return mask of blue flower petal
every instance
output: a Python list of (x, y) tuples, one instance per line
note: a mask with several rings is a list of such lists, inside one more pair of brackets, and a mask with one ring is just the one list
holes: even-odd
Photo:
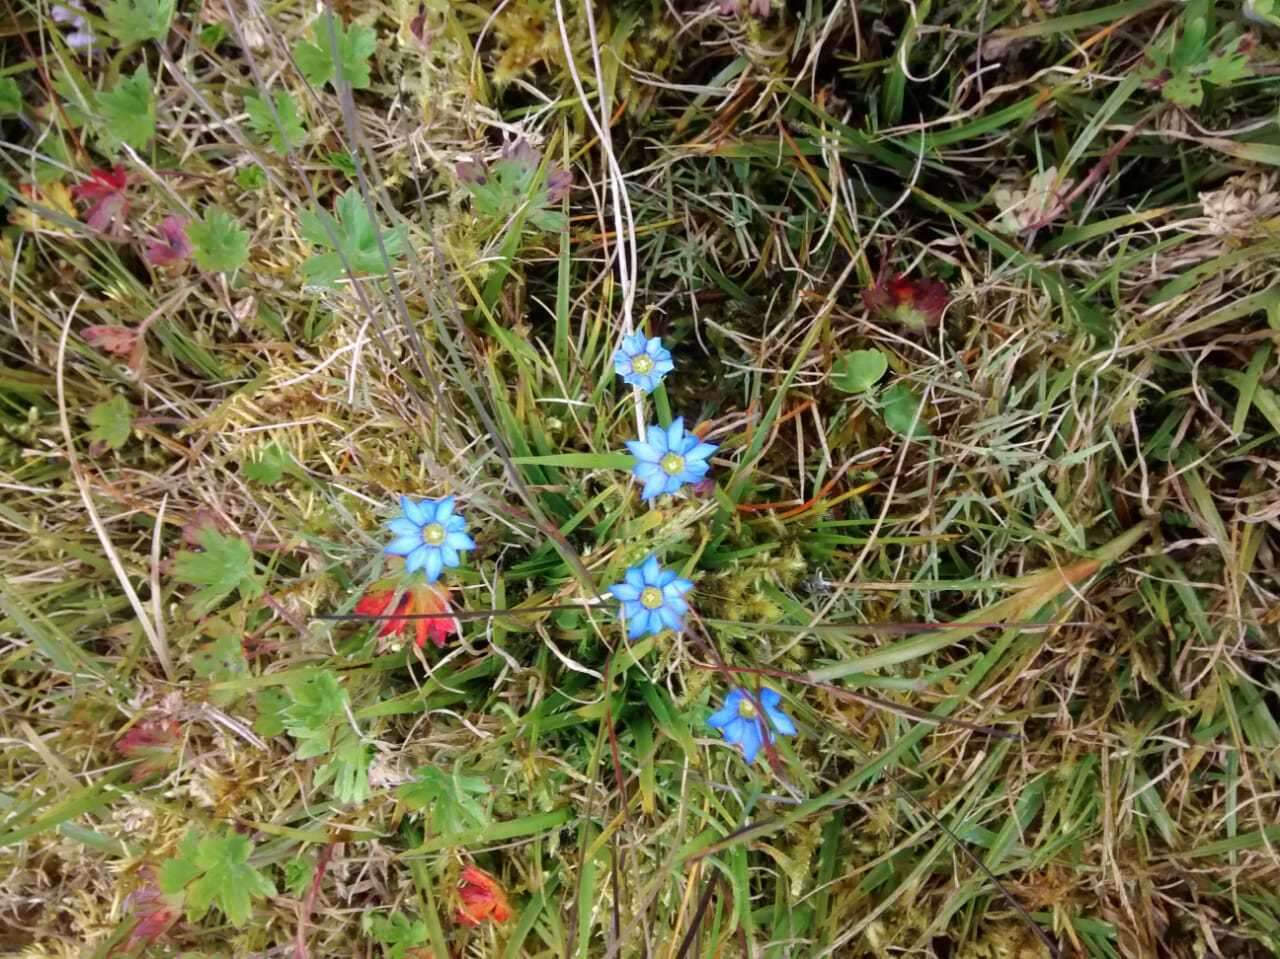
[(641, 493), (642, 499), (647, 501), (653, 499), (668, 489), (667, 488), (668, 484), (666, 475), (660, 472), (646, 481)]
[(421, 527), (406, 516), (398, 516), (387, 523), (389, 531), (400, 536), (411, 536), (420, 537)]
[(639, 566), (629, 568), (624, 575), (625, 581), (639, 590), (643, 588), (645, 584), (642, 571)]
[(665, 587), (676, 579), (677, 575), (674, 570), (664, 569), (659, 572), (653, 584), (661, 588)]
[(466, 530), (468, 525), (465, 518), (455, 513), (444, 524), (445, 528), (447, 532), (461, 532)]
[(467, 534), (463, 532), (451, 532), (447, 534), (443, 545), (456, 550), (471, 550), (475, 548), (474, 540)]
[(646, 482), (655, 476), (660, 474), (661, 470), (657, 463), (649, 462), (640, 462), (633, 470), (633, 474), (641, 481)]
[(704, 460), (710, 456), (719, 448), (718, 445), (702, 442), (698, 442), (685, 453), (686, 459)]
[(624, 582), (609, 587), (608, 592), (618, 599), (624, 601), (629, 600), (634, 601), (639, 599), (641, 589), (628, 583)]
[(441, 549), (442, 559), (445, 567), (453, 568), (460, 565), (461, 558), (458, 550), (451, 547), (446, 543)]
[(770, 724), (777, 733), (781, 735), (792, 736), (796, 735), (797, 731), (796, 727), (791, 719), (778, 709), (772, 709), (766, 706), (766, 715), (769, 720)]
[(405, 566), (406, 573), (411, 573), (421, 568), (426, 560), (429, 550), (425, 545), (421, 545), (406, 557)]
[(762, 687), (759, 694), (759, 698), (762, 705), (767, 709), (776, 707), (781, 701), (781, 697), (779, 693), (771, 688), (767, 687)]
[(658, 616), (665, 627), (677, 632), (681, 630), (683, 626), (683, 622), (681, 616), (674, 611), (669, 605), (665, 605), (654, 611)]
[(424, 572), (428, 583), (433, 583), (437, 581), (443, 570), (443, 560), (442, 551), (437, 548), (429, 548), (423, 564)]
[(645, 436), (646, 442), (648, 446), (659, 453), (658, 460), (667, 453), (669, 448), (666, 441), (666, 433), (661, 427), (655, 425), (647, 428)]
[(647, 443), (642, 442), (635, 440), (628, 440), (625, 444), (629, 450), (639, 461), (644, 462), (658, 463), (666, 451), (656, 449)]
[(682, 594), (692, 589), (694, 585), (692, 581), (682, 578), (677, 578), (664, 587), (664, 594), (670, 596), (673, 590), (678, 594)]
[(666, 445), (669, 450), (680, 451), (684, 441), (684, 430), (682, 417), (677, 417), (666, 430)]
[(644, 635), (647, 618), (646, 612), (628, 619), (628, 637), (631, 639), (636, 639)]
[(715, 728), (723, 728), (738, 718), (738, 704), (730, 695), (725, 702), (722, 707), (708, 718), (707, 724)]
[(384, 548), (384, 552), (392, 555), (407, 556), (424, 544), (420, 535), (415, 534), (410, 536), (402, 536), (397, 538)]
[(754, 719), (750, 720), (744, 719), (743, 724), (744, 728), (739, 740), (743, 753), (743, 757), (748, 765), (753, 764), (762, 746), (762, 740), (758, 724)]
[(641, 565), (642, 574), (646, 585), (657, 585), (657, 580), (661, 572), (661, 568), (656, 555), (650, 555)]
[(406, 496), (401, 496), (400, 503), (405, 516), (420, 527), (425, 525), (430, 522), (427, 512), (423, 503), (417, 502)]
[(452, 516), (454, 512), (456, 501), (455, 497), (451, 495), (442, 499), (437, 502), (434, 514), (434, 521), (443, 525), (447, 523)]

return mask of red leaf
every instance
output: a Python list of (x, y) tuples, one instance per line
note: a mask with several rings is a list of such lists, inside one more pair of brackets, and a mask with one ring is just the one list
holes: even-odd
[(867, 308), (880, 319), (893, 321), (912, 328), (931, 328), (939, 325), (943, 313), (950, 300), (950, 294), (944, 283), (928, 278), (913, 281), (904, 274), (895, 274), (887, 283), (883, 281), (883, 275), (870, 287), (863, 291), (862, 296)]
[(128, 202), (125, 192), (127, 185), (127, 174), (122, 166), (118, 165), (108, 172), (98, 169), (92, 171), (90, 178), (72, 188), (72, 193), (77, 199), (90, 201), (90, 206), (86, 212), (85, 221), (93, 228), (100, 231), (115, 231), (128, 210)]
[(121, 326), (92, 326), (86, 328), (83, 332), (84, 339), (92, 346), (107, 353), (120, 356), (127, 356), (132, 352), (137, 343), (138, 336), (136, 331), (130, 328)]
[(164, 266), (186, 261), (192, 255), (192, 246), (186, 234), (186, 221), (179, 217), (171, 215), (164, 218), (160, 226), (160, 237), (152, 240), (147, 245), (144, 256), (147, 262), (153, 266)]
[(468, 865), (462, 871), (458, 893), (460, 901), (457, 918), (460, 923), (475, 927), (488, 918), (501, 924), (511, 918), (512, 912), (502, 887), (494, 877), (472, 865)]
[(181, 902), (173, 900), (163, 894), (155, 883), (152, 875), (147, 871), (143, 877), (145, 883), (125, 898), (125, 909), (132, 915), (139, 918), (123, 945), (124, 952), (129, 953), (142, 946), (153, 944), (177, 921), (181, 914)]
[(116, 748), (125, 758), (139, 760), (131, 775), (132, 782), (138, 782), (164, 771), (176, 764), (177, 754), (180, 748), (182, 733), (181, 728), (176, 721), (168, 718), (145, 719), (132, 727), (116, 742)]

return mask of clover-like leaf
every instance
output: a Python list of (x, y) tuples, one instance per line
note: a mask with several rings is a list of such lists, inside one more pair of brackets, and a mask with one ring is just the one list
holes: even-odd
[(887, 426), (896, 433), (910, 439), (920, 439), (932, 435), (925, 418), (922, 401), (912, 388), (907, 383), (899, 382), (885, 391), (881, 398), (881, 414)]
[(831, 382), (836, 389), (848, 393), (860, 393), (871, 389), (885, 373), (888, 367), (888, 361), (884, 353), (878, 349), (869, 349), (848, 352), (837, 358), (832, 367)]

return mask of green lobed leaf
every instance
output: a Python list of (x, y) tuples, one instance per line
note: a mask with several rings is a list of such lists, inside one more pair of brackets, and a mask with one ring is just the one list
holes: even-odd
[(293, 458), (276, 443), (272, 443), (263, 449), (259, 457), (245, 464), (244, 471), (246, 478), (253, 482), (264, 485), (273, 485), (282, 479), (286, 471), (292, 471), (294, 467)]
[(245, 97), (245, 105), (250, 127), (259, 140), (266, 143), (277, 152), (283, 154), (303, 143), (306, 135), (306, 129), (299, 114), (297, 101), (288, 90), (274, 94), (270, 99), (276, 109), (274, 115), (268, 100), (252, 95)]
[[(358, 189), (352, 187), (335, 202), (335, 215), (322, 210), (304, 211), (299, 218), (300, 231), (303, 237), (315, 247), (334, 252), (314, 254), (303, 263), (302, 270), (308, 283), (331, 287), (345, 272), (347, 266), (357, 274), (383, 273), (383, 258), (378, 243), (378, 230)], [(389, 260), (394, 261), (402, 256), (407, 245), (407, 235), (404, 225), (382, 232), (382, 243)]]
[(122, 43), (131, 44), (164, 38), (168, 33), (175, 10), (177, 0), (112, 0), (103, 6), (102, 10), (108, 32)]
[(488, 782), (482, 777), (463, 775), (458, 767), (450, 775), (436, 767), (420, 767), (415, 773), (416, 779), (400, 787), (396, 796), (410, 809), (427, 812), (436, 833), (447, 835), (485, 826), (491, 821), (483, 806), (473, 797), (486, 795), (491, 791)]
[(239, 226), (229, 213), (215, 207), (206, 210), (201, 220), (190, 222), (187, 227), (187, 234), (192, 246), (194, 258), (201, 269), (210, 272), (232, 272), (247, 262), (250, 233)]
[(0, 77), (0, 116), (16, 115), (21, 112), (23, 104), (20, 88), (16, 80), (12, 77)]
[(113, 89), (99, 94), (96, 99), (97, 110), (103, 122), (102, 135), (110, 143), (123, 143), (140, 150), (146, 147), (155, 133), (155, 108), (152, 92), (152, 83), (146, 63), (142, 63), (131, 77), (121, 78)]
[[(337, 64), (342, 76), (352, 89), (359, 90), (368, 88), (370, 84), (369, 60), (376, 48), (376, 34), (374, 30), (360, 24), (353, 24), (348, 28), (325, 12), (312, 24), (312, 42), (300, 40), (294, 44), (294, 57), (305, 78), (315, 86), (332, 83), (338, 74), (332, 54), (335, 45), (338, 55)], [(333, 37), (329, 36), (332, 22)]]
[(195, 615), (205, 615), (232, 593), (238, 591), (243, 599), (255, 598), (264, 590), (255, 573), (252, 552), (248, 544), (242, 539), (225, 535), (210, 526), (200, 531), (198, 539), (202, 552), (182, 551), (178, 553), (174, 566), (174, 576), (179, 581), (199, 588), (192, 598)]
[(118, 449), (125, 445), (129, 437), (132, 424), (132, 409), (127, 399), (122, 395), (117, 394), (109, 400), (97, 404), (90, 409), (87, 419), (91, 427), (89, 435), (91, 440), (104, 443), (112, 449)]

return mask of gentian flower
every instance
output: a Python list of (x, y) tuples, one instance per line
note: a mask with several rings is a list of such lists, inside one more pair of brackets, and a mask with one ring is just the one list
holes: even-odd
[(666, 628), (679, 631), (683, 626), (683, 618), (689, 607), (682, 596), (694, 586), (691, 581), (678, 577), (675, 571), (661, 568), (655, 556), (650, 556), (645, 562), (626, 571), (623, 582), (609, 587), (609, 592), (620, 601), (628, 624), (628, 638), (633, 639), (650, 635), (656, 635)]
[[(452, 611), (447, 588), (432, 584), (411, 584), (402, 594), (398, 603), (392, 607), (396, 592), (393, 583), (381, 582), (369, 588), (355, 606), (355, 613), (370, 616), (412, 616), (416, 614), (446, 614)], [(448, 637), (461, 632), (457, 617), (441, 615), (437, 618), (392, 618), (381, 620), (380, 637), (387, 637), (398, 633), (406, 637), (412, 634), (418, 647), (423, 648), (429, 639), (437, 648), (443, 648)]]
[(420, 569), (424, 571), (428, 583), (436, 583), (444, 568), (458, 566), (461, 560), (459, 551), (475, 549), (475, 543), (466, 532), (467, 522), (462, 516), (454, 512), (455, 499), (452, 495), (439, 500), (425, 499), (416, 501), (403, 495), (400, 500), (403, 514), (390, 521), (388, 527), (397, 537), (384, 549), (387, 554), (405, 557), (405, 571), (411, 573)]
[(633, 474), (645, 484), (642, 495), (645, 500), (651, 500), (661, 493), (674, 493), (687, 483), (698, 483), (705, 477), (709, 469), (708, 457), (717, 449), (717, 445), (703, 442), (694, 434), (685, 432), (682, 418), (676, 418), (666, 430), (656, 424), (647, 429), (647, 442), (627, 441), (628, 448), (637, 459)]
[[(708, 718), (708, 725), (719, 729), (727, 742), (741, 747), (745, 761), (749, 764), (753, 763), (763, 744), (759, 711), (755, 701), (745, 690), (738, 688), (730, 692), (721, 709)], [(796, 735), (796, 727), (790, 718), (783, 713), (779, 707), (781, 695), (768, 687), (761, 689), (757, 698), (772, 733), (785, 736)]]
[(460, 902), (457, 918), (460, 923), (470, 926), (477, 926), (487, 919), (502, 923), (510, 919), (512, 912), (502, 886), (493, 876), (473, 865), (467, 865), (462, 871), (458, 893)]
[(647, 339), (641, 331), (624, 337), (614, 356), (615, 372), (631, 385), (651, 394), (666, 374), (674, 369), (670, 353), (657, 337)]

